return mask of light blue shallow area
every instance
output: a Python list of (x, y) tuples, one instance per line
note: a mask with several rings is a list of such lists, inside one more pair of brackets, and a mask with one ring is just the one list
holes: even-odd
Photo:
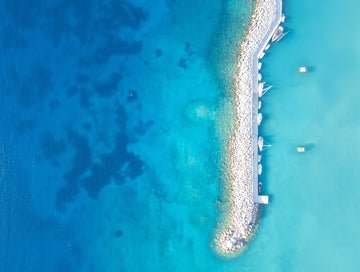
[[(274, 147), (264, 152), (264, 171), (265, 190), (270, 196), (270, 203), (266, 208), (259, 232), (248, 252), (248, 258), (259, 258), (255, 271), (357, 271), (360, 263), (359, 208), (360, 186), (358, 174), (360, 159), (357, 140), (360, 136), (360, 116), (358, 112), (358, 102), (360, 98), (357, 81), (360, 73), (359, 37), (356, 30), (360, 25), (360, 20), (357, 14), (360, 4), (356, 1), (284, 1), (285, 25), (290, 32), (282, 41), (271, 48), (269, 54), (263, 59), (264, 65), (262, 70), (263, 78), (275, 87), (263, 97), (263, 111), (265, 118), (260, 132)], [(304, 74), (297, 72), (300, 66), (309, 66), (309, 72)], [(306, 153), (296, 153), (296, 146), (306, 146)]]

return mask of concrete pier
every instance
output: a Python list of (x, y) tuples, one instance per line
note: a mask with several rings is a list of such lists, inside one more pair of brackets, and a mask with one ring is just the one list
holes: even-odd
[(252, 69), (253, 69), (252, 74), (253, 74), (252, 83), (253, 102), (252, 105), (252, 117), (253, 123), (252, 128), (253, 150), (253, 202), (260, 204), (268, 204), (268, 196), (264, 195), (259, 195), (259, 187), (258, 164), (258, 126), (257, 122), (259, 99), (259, 94), (258, 89), (259, 85), (258, 76), (259, 59), (261, 59), (264, 55), (265, 48), (267, 47), (271, 41), (271, 39), (279, 27), (283, 17), (282, 10), (282, 0), (276, 0), (276, 15), (273, 21), (269, 30), (264, 37), (254, 55)]

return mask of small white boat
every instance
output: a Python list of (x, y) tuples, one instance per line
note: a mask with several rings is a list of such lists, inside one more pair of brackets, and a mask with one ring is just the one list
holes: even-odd
[(260, 124), (262, 120), (262, 113), (258, 113), (257, 120), (258, 125), (260, 125)]
[(260, 136), (258, 139), (258, 144), (260, 152), (261, 151), (265, 150), (271, 147), (273, 145), (266, 143), (264, 143), (264, 141), (263, 137)]
[(260, 70), (262, 66), (262, 63), (260, 62), (258, 62), (258, 70)]
[(269, 86), (264, 88), (265, 82), (260, 82), (258, 85), (258, 96), (261, 97), (269, 91), (272, 87), (273, 86)]
[(263, 90), (265, 82), (264, 84), (264, 82), (260, 82), (259, 84), (258, 82), (258, 95), (260, 98), (263, 94)]
[(258, 154), (258, 162), (261, 162), (262, 158), (262, 155), (260, 154)]
[(268, 50), (270, 47), (270, 43), (268, 43), (265, 48), (265, 50)]
[(262, 165), (260, 164), (258, 164), (258, 175), (261, 175), (262, 173)]
[(308, 72), (308, 68), (304, 66), (303, 66), (299, 68), (299, 72), (303, 73)]
[(258, 81), (261, 81), (262, 77), (262, 76), (259, 72), (258, 74)]
[(258, 146), (260, 151), (264, 150), (263, 149), (263, 140), (264, 142), (263, 137), (260, 136), (258, 139)]
[(261, 101), (258, 101), (258, 109), (260, 109), (262, 105)]
[(271, 39), (271, 42), (277, 42), (281, 40), (288, 32), (284, 33), (284, 28), (282, 26), (278, 26), (278, 27), (273, 35)]

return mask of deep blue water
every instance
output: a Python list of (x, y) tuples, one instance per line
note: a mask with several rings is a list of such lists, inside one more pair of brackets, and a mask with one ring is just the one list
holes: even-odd
[[(126, 1), (122, 0), (94, 1), (83, 0), (73, 1), (1, 0), (0, 5), (0, 93), (2, 100), (0, 111), (0, 194), (0, 271), (182, 271), (207, 270), (217, 261), (220, 268), (223, 264), (211, 250), (212, 236), (216, 223), (216, 199), (219, 195), (220, 155), (223, 134), (216, 124), (221, 124), (229, 97), (221, 86), (225, 84), (224, 61), (229, 63), (225, 70), (234, 69), (235, 63), (228, 60), (236, 53), (235, 44), (246, 28), (236, 29), (236, 35), (230, 35), (240, 22), (248, 20), (253, 2), (229, 1)], [(237, 19), (228, 24), (232, 17)]]

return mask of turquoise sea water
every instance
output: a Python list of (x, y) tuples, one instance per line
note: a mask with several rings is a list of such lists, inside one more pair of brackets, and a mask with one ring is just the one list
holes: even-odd
[[(259, 132), (274, 146), (263, 153), (263, 191), (270, 195), (270, 204), (266, 206), (257, 232), (246, 251), (236, 259), (226, 260), (215, 255), (211, 245), (221, 206), (222, 145), (231, 121), (229, 82), (234, 74), (236, 49), (254, 5), (253, 1), (204, 1), (200, 0), (128, 1), (40, 1), (2, 0), (1, 7), (0, 91), (3, 101), (0, 110), (0, 196), (0, 271), (103, 271), (357, 271), (359, 266), (360, 238), (358, 230), (359, 190), (357, 167), (360, 162), (355, 141), (360, 135), (359, 115), (355, 113), (359, 96), (356, 83), (360, 58), (358, 51), (360, 39), (356, 34), (360, 21), (357, 16), (360, 5), (355, 1), (308, 1), (284, 1), (285, 27), (291, 31), (281, 42), (271, 47), (263, 60), (262, 78), (275, 86), (263, 98), (263, 121)], [(309, 66), (311, 71), (300, 75), (296, 70), (303, 65)], [(296, 153), (297, 145), (306, 145), (307, 153)]]
[[(360, 189), (358, 170), (360, 159), (356, 140), (360, 135), (360, 117), (357, 111), (360, 95), (356, 82), (360, 72), (359, 37), (356, 30), (360, 25), (360, 20), (357, 14), (360, 4), (356, 1), (285, 1), (284, 10), (287, 17), (285, 25), (291, 32), (278, 44), (270, 49), (270, 53), (264, 57), (263, 78), (275, 86), (263, 99), (263, 112), (265, 116), (261, 131), (265, 138), (273, 144), (272, 148), (264, 152), (265, 166), (265, 191), (270, 194), (270, 204), (266, 209), (258, 234), (248, 252), (248, 257), (262, 256), (255, 270), (272, 271), (358, 271), (360, 246), (359, 226), (360, 222), (358, 218)], [(297, 73), (298, 68), (303, 65), (310, 67), (310, 72), (305, 74)], [(295, 148), (300, 145), (307, 147), (307, 152), (303, 154), (297, 153)]]

